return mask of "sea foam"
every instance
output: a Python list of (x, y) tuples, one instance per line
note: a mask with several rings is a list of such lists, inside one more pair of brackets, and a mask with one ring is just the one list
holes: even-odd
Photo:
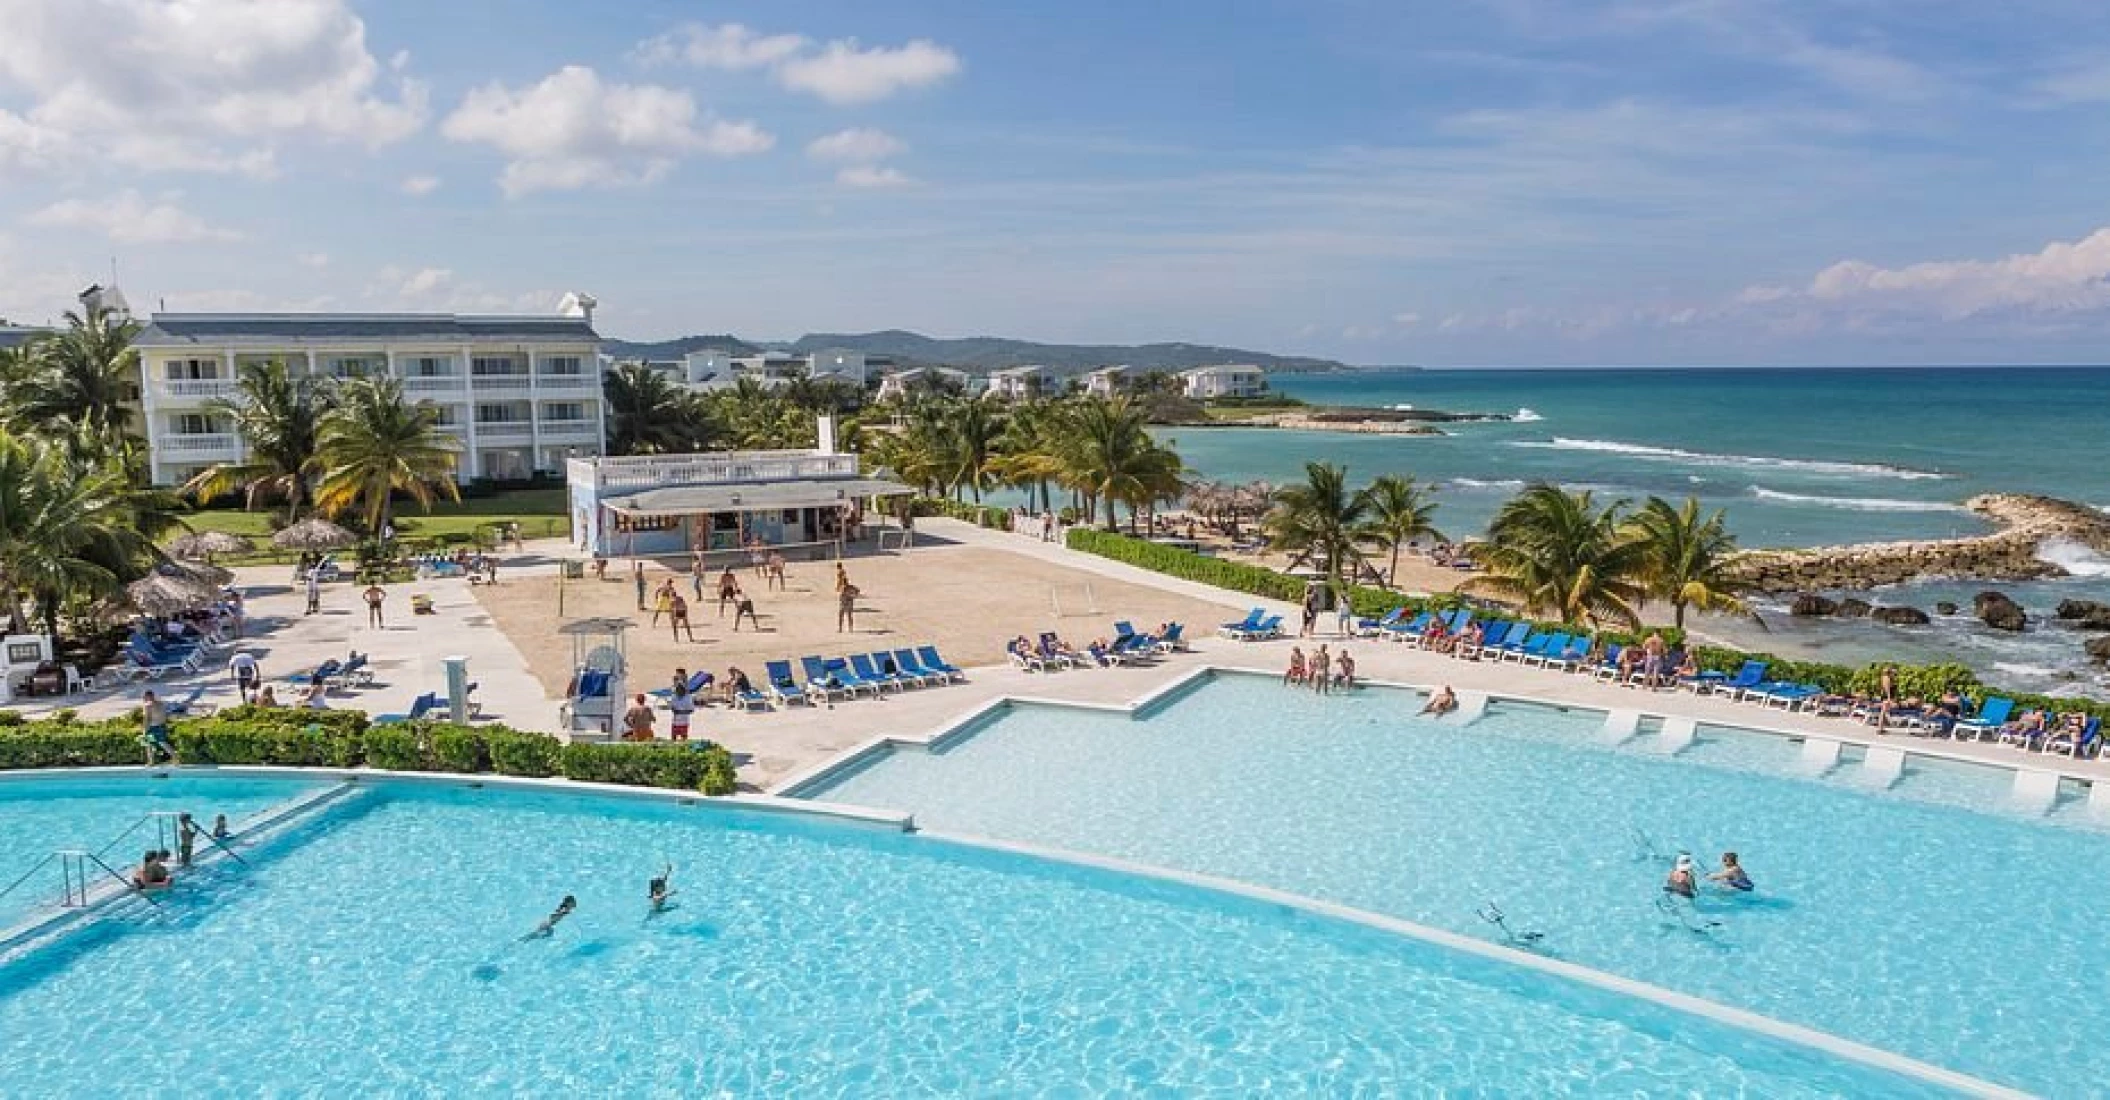
[(1968, 513), (1968, 509), (1959, 504), (1936, 501), (1922, 501), (1888, 498), (1836, 497), (1790, 493), (1755, 486), (1750, 489), (1751, 495), (1759, 499), (1785, 503), (1827, 507), (1866, 512), (1927, 512)]
[(1936, 480), (1949, 478), (1949, 474), (1883, 464), (1798, 459), (1713, 453), (1617, 441), (1556, 437), (1545, 441), (1516, 441), (1510, 445), (1528, 448), (1617, 454), (1648, 460), (1678, 462), (1700, 465), (1782, 470), (1838, 476), (1879, 477), (1906, 480)]
[(1541, 422), (1545, 419), (1542, 415), (1527, 407), (1520, 407), (1510, 418), (1513, 422), (1522, 423), (1528, 423)]
[(2066, 540), (2049, 540), (2040, 546), (2036, 556), (2041, 560), (2061, 567), (2070, 575), (2082, 577), (2110, 577), (2110, 558), (2082, 544)]

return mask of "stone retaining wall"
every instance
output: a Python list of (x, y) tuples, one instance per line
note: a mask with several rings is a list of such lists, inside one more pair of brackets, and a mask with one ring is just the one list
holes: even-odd
[(1860, 590), (1927, 577), (1949, 577), (1979, 580), (2013, 580), (2065, 575), (2065, 570), (2036, 556), (2046, 542), (2067, 541), (2110, 554), (2110, 516), (2093, 508), (2054, 498), (2022, 494), (1990, 494), (1969, 499), (1967, 507), (2002, 527), (1999, 532), (1977, 537), (1749, 552), (1739, 557), (1736, 567), (1756, 591), (1768, 593), (1807, 592), (1817, 590)]

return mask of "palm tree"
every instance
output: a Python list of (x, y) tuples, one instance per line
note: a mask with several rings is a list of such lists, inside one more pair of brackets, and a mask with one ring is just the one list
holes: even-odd
[(1729, 566), (1736, 552), (1736, 538), (1726, 530), (1725, 514), (1721, 509), (1702, 520), (1697, 497), (1688, 497), (1680, 507), (1657, 497), (1651, 497), (1630, 522), (1630, 536), (1643, 547), (1646, 559), (1644, 578), (1650, 595), (1668, 601), (1674, 609), (1674, 625), (1682, 631), (1688, 606), (1699, 610), (1748, 614), (1751, 610), (1736, 594), (1742, 585)]
[(146, 538), (138, 532), (129, 483), (121, 466), (110, 462), (86, 468), (70, 460), (62, 446), (0, 434), (0, 592), (6, 593), (10, 621), (19, 629), (22, 621), (20, 596), (25, 592), (38, 598), (47, 631), (57, 637), (59, 604), (74, 597), (93, 598), (113, 594), (122, 582), (137, 573), (137, 563), (152, 552)]
[(1327, 463), (1306, 463), (1306, 481), (1275, 490), (1272, 509), (1261, 521), (1271, 547), (1323, 560), (1327, 582), (1337, 592), (1345, 592), (1349, 566), (1357, 573), (1368, 568), (1359, 544), (1371, 536), (1372, 501), (1368, 490), (1350, 492), (1346, 483), (1346, 468)]
[(130, 431), (132, 418), (131, 404), (137, 400), (140, 379), (138, 354), (131, 344), (142, 326), (128, 317), (103, 310), (90, 310), (85, 316), (72, 312), (65, 313), (66, 328), (33, 344), (34, 365), (15, 403), (18, 424), (39, 427), (65, 422), (87, 427), (99, 435), (114, 436)]
[(1070, 406), (1057, 455), (1061, 481), (1084, 495), (1088, 511), (1103, 503), (1106, 527), (1116, 526), (1118, 504), (1130, 507), (1132, 522), (1136, 512), (1155, 503), (1176, 498), (1184, 489), (1184, 468), (1176, 452), (1162, 446), (1148, 433), (1143, 412), (1128, 396), (1109, 398), (1084, 398)]
[(947, 483), (956, 495), (962, 487), (970, 490), (975, 501), (979, 504), (983, 490), (992, 484), (991, 461), (998, 451), (998, 441), (1003, 434), (1005, 418), (988, 401), (966, 400), (952, 405), (942, 422), (944, 447), (948, 472)]
[(1370, 540), (1390, 551), (1387, 584), (1396, 588), (1399, 556), (1402, 547), (1424, 538), (1442, 542), (1445, 536), (1432, 525), (1431, 518), (1437, 507), (1429, 492), (1411, 477), (1396, 475), (1384, 475), (1375, 479), (1367, 490), (1371, 516), (1367, 529)]
[(604, 380), (604, 395), (609, 416), (608, 442), (612, 455), (636, 455), (678, 453), (702, 449), (709, 435), (704, 408), (664, 374), (641, 364), (622, 364), (608, 372)]
[(438, 427), (437, 412), (429, 402), (407, 402), (400, 380), (390, 377), (373, 377), (351, 380), (339, 389), (339, 401), (323, 418), (318, 456), (324, 471), (316, 496), (316, 505), (331, 516), (357, 508), (372, 534), (379, 535), (389, 525), (392, 493), (403, 491), (428, 511), (435, 496), (459, 500), (455, 477), (458, 444)]
[(1468, 579), (1460, 590), (1482, 592), (1516, 601), (1529, 613), (1556, 615), (1566, 624), (1612, 620), (1629, 627), (1639, 626), (1638, 606), (1647, 593), (1642, 580), (1648, 565), (1647, 547), (1628, 536), (1621, 523), (1624, 500), (1597, 509), (1589, 492), (1569, 493), (1554, 485), (1542, 483), (1529, 486), (1502, 506), (1488, 528), (1488, 541), (1474, 551), (1487, 572)]
[(213, 401), (211, 408), (230, 419), (245, 442), (248, 457), (238, 462), (217, 464), (197, 474), (180, 491), (198, 502), (239, 490), (244, 494), (244, 508), (253, 510), (267, 499), (283, 499), (287, 502), (289, 518), (297, 519), (311, 496), (311, 483), (318, 471), (322, 424), (336, 397), (327, 381), (293, 375), (283, 361), (240, 363), (236, 385), (239, 399)]
[(1050, 484), (1062, 475), (1063, 465), (1060, 453), (1066, 425), (1074, 406), (1051, 401), (1030, 401), (1011, 408), (998, 444), (1000, 452), (990, 463), (990, 472), (997, 480), (1028, 491), (1029, 504), (1037, 491), (1040, 510), (1045, 511), (1052, 507)]

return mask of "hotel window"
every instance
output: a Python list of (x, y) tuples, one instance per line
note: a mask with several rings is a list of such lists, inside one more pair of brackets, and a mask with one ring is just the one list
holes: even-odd
[(646, 532), (670, 530), (680, 527), (682, 520), (677, 516), (647, 516), (635, 517), (619, 512), (614, 515), (615, 522), (614, 528), (617, 533)]
[(337, 357), (328, 364), (327, 372), (333, 377), (343, 379), (360, 378), (377, 372), (378, 361), (369, 357), (353, 356)]
[(188, 413), (172, 416), (171, 422), (175, 435), (204, 435), (215, 434), (220, 430), (212, 417), (204, 414)]
[(518, 406), (506, 404), (478, 404), (476, 408), (476, 419), (478, 423), (511, 423), (524, 422), (528, 419), (523, 410)]
[(575, 376), (581, 373), (581, 360), (575, 356), (556, 356), (542, 359), (543, 373), (549, 375), (558, 375)]
[(586, 419), (583, 404), (574, 402), (555, 402), (542, 405), (542, 419), (547, 422), (581, 421)]
[(472, 373), (479, 376), (496, 375), (507, 375), (515, 373), (515, 361), (509, 356), (480, 356), (472, 358)]
[(166, 362), (166, 378), (173, 381), (190, 380), (213, 380), (219, 377), (219, 359), (173, 359)]
[(450, 360), (444, 357), (428, 357), (409, 358), (406, 375), (412, 377), (441, 377), (450, 373)]

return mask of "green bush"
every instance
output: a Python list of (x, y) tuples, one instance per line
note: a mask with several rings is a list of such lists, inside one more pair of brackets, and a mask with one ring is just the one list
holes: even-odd
[[(1896, 665), (1899, 698), (1916, 697), (1924, 699), (1937, 699), (1951, 688), (1975, 698), (1982, 698), (1985, 694), (1971, 670), (1959, 664), (1950, 663), (1930, 666)], [(1877, 693), (1881, 671), (1886, 665), (1877, 664), (1850, 673), (1851, 691), (1871, 696)]]
[(707, 794), (732, 793), (730, 754), (721, 746), (705, 742), (686, 744), (597, 743), (575, 742), (563, 746), (562, 761), (564, 775), (575, 780), (701, 791)]
[(430, 726), (426, 731), (432, 765), (436, 770), (463, 773), (478, 773), (491, 770), (485, 739), (481, 732), (470, 727), (448, 723), (438, 723)]
[(137, 765), (145, 763), (145, 751), (141, 743), (141, 730), (134, 724), (109, 723), (73, 724), (39, 721), (12, 725), (0, 733), (0, 769), (11, 769)]
[(551, 735), (498, 728), (487, 730), (486, 738), (492, 769), (501, 774), (513, 776), (538, 777), (554, 776), (561, 773), (563, 742)]
[(430, 770), (433, 764), (424, 738), (419, 730), (407, 723), (375, 725), (364, 736), (365, 760), (368, 766), (385, 770)]
[(181, 762), (198, 764), (354, 767), (362, 758), (360, 733), (339, 722), (332, 728), (316, 722), (301, 727), (287, 723), (261, 724), (218, 715), (209, 718), (180, 720), (172, 724), (171, 736)]

